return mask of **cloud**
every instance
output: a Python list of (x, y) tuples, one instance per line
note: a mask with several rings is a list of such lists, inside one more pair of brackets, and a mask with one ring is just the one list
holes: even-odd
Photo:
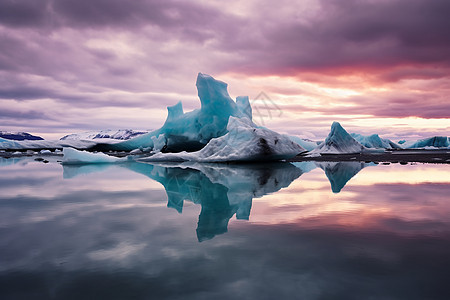
[[(276, 93), (280, 106), (299, 106), (304, 99), (302, 110), (331, 115), (334, 107), (326, 107), (331, 102), (356, 103), (354, 108), (338, 108), (336, 112), (344, 114), (359, 114), (363, 112), (382, 117), (420, 116), (426, 118), (445, 118), (448, 110), (445, 100), (448, 88), (450, 69), (450, 22), (447, 17), (450, 5), (446, 0), (426, 1), (417, 0), (373, 1), (354, 0), (343, 3), (330, 0), (310, 0), (306, 1), (280, 0), (275, 7), (271, 1), (230, 1), (225, 4), (203, 1), (184, 2), (176, 1), (146, 1), (104, 0), (82, 1), (68, 0), (54, 1), (46, 0), (28, 1), (19, 0), (0, 2), (0, 103), (12, 99), (21, 101), (49, 99), (69, 104), (75, 109), (107, 106), (122, 107), (154, 107), (162, 110), (182, 99), (191, 99), (186, 107), (196, 107), (195, 77), (198, 71), (208, 73), (220, 79), (227, 76), (232, 89), (251, 96), (263, 91)], [(324, 92), (323, 87), (363, 91), (364, 97), (374, 102), (360, 101)], [(417, 81), (440, 81), (441, 86), (421, 87), (422, 90), (434, 90), (435, 95), (425, 95), (419, 100), (414, 91)], [(370, 85), (403, 92), (383, 95), (368, 90)], [(397, 99), (409, 99), (407, 110)], [(313, 84), (315, 88), (302, 86), (301, 81)], [(411, 86), (404, 85), (405, 81), (414, 82)], [(129, 119), (129, 126), (134, 127), (133, 119)], [(59, 128), (66, 126), (61, 118)], [(161, 124), (152, 124), (153, 129)]]
[[(256, 28), (257, 32), (252, 34), (260, 38), (252, 51), (246, 51), (246, 47), (241, 46), (238, 38), (236, 44), (229, 40), (228, 49), (233, 48), (246, 57), (246, 63), (241, 66), (240, 70), (249, 74), (285, 74), (289, 75), (310, 71), (334, 74), (357, 72), (359, 70), (364, 72), (388, 70), (395, 66), (413, 66), (417, 67), (431, 65), (448, 68), (450, 61), (450, 20), (447, 15), (450, 10), (450, 2), (442, 0), (430, 2), (421, 0), (413, 1), (398, 0), (394, 1), (345, 1), (324, 0), (319, 2), (320, 8), (305, 17), (301, 16), (295, 17), (295, 5), (289, 1), (283, 1), (282, 5), (287, 5), (293, 8), (287, 15), (279, 16), (276, 10), (257, 13), (260, 26)], [(242, 35), (250, 34), (250, 32), (243, 30)]]

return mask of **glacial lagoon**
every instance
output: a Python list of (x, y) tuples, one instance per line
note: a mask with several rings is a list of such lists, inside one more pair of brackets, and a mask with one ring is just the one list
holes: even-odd
[(356, 162), (313, 162), (258, 164), (159, 164), (135, 163), (63, 166), (55, 160), (45, 164), (26, 157), (0, 159), (0, 299), (436, 299), (450, 299), (449, 279), (450, 270), (450, 164), (379, 165)]

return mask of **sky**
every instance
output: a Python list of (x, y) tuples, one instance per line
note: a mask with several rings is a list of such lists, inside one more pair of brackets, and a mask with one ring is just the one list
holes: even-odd
[(186, 112), (200, 107), (195, 84), (197, 73), (202, 72), (228, 83), (230, 97), (248, 95), (253, 106), (255, 122), (274, 130), (316, 140), (325, 138), (333, 121), (338, 121), (350, 132), (365, 134), (379, 133), (383, 137), (398, 140), (450, 134), (450, 0), (306, 0), (194, 1), (164, 0), (0, 0), (0, 130), (25, 131), (52, 140), (69, 133), (103, 129), (158, 129), (167, 117), (166, 106), (182, 101)]

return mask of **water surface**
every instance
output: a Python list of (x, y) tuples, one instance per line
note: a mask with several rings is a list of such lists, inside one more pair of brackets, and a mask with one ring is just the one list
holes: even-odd
[(358, 163), (282, 163), (262, 165), (187, 164), (177, 165), (156, 165), (136, 163), (75, 166), (62, 166), (55, 162), (44, 164), (28, 158), (0, 160), (0, 299), (314, 299), (450, 299), (450, 289), (447, 282), (450, 274), (450, 166), (426, 164), (406, 165), (377, 165)]

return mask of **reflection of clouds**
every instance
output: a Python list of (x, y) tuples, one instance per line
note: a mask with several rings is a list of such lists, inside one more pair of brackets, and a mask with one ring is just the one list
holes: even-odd
[[(11, 183), (10, 191), (16, 190), (16, 197), (0, 195), (0, 295), (2, 299), (17, 298), (94, 298), (121, 299), (133, 297), (140, 299), (219, 299), (242, 298), (250, 299), (299, 298), (365, 299), (369, 298), (448, 299), (450, 295), (446, 278), (450, 266), (449, 209), (447, 203), (449, 184), (430, 184), (410, 185), (398, 184), (369, 186), (356, 184), (379, 168), (366, 168), (350, 181), (340, 194), (332, 194), (324, 172), (319, 169), (312, 170), (276, 193), (265, 195), (253, 202), (250, 222), (231, 221), (229, 233), (202, 243), (197, 242), (196, 228), (199, 212), (209, 222), (228, 220), (233, 201), (214, 203), (214, 199), (228, 199), (233, 183), (229, 176), (224, 179), (220, 175), (235, 171), (237, 197), (246, 191), (245, 186), (251, 186), (251, 178), (266, 188), (275, 183), (274, 176), (258, 181), (264, 172), (256, 170), (209, 170), (208, 176), (196, 169), (185, 170), (169, 167), (153, 169), (147, 166), (134, 170), (169, 184), (168, 191), (185, 192), (190, 197), (200, 197), (201, 205), (183, 204), (183, 215), (165, 207), (167, 201), (166, 190), (154, 189), (151, 181), (122, 167), (115, 167), (99, 173), (84, 174), (68, 180), (61, 179), (61, 168), (49, 168), (45, 165), (42, 188), (37, 188), (34, 195), (19, 196), (21, 183)], [(183, 188), (187, 184), (199, 186), (199, 192), (213, 197), (206, 199)], [(18, 179), (36, 166), (28, 165), (14, 173)], [(207, 188), (218, 186), (215, 190), (203, 191), (197, 180), (204, 180)], [(50, 196), (44, 191), (54, 185), (58, 193)], [(279, 168), (280, 175), (287, 176), (289, 168)], [(419, 211), (423, 212), (410, 218), (410, 210)], [(29, 172), (34, 179), (39, 178), (39, 173)], [(168, 181), (170, 176), (179, 176), (178, 180)], [(416, 166), (405, 166), (404, 173)], [(261, 176), (245, 177), (253, 173)], [(107, 178), (112, 186), (108, 189)]]
[(387, 166), (382, 165), (376, 168), (372, 168), (370, 172), (363, 171), (364, 175), (353, 180), (353, 185), (366, 185), (381, 184), (385, 183), (390, 184), (404, 184), (437, 183), (441, 183), (450, 184), (450, 168), (448, 164), (420, 164), (404, 166), (397, 164), (391, 164)]
[(237, 219), (249, 219), (252, 202), (252, 198), (257, 198), (269, 193), (273, 193), (287, 186), (303, 173), (300, 169), (291, 164), (283, 162), (265, 164), (229, 165), (225, 164), (195, 163), (186, 162), (179, 164), (174, 163), (158, 164), (148, 164), (136, 163), (126, 165), (129, 169), (147, 176), (161, 183), (165, 188), (168, 198), (168, 207), (174, 208), (181, 214), (185, 200), (201, 205), (201, 211), (199, 217), (197, 229), (197, 236), (199, 241), (208, 240), (219, 234), (227, 232), (229, 219), (236, 215)]
[[(21, 282), (28, 278), (46, 278), (28, 287), (25, 294), (51, 289), (59, 299), (76, 289), (78, 296), (107, 295), (112, 299), (122, 299), (126, 293), (135, 295), (139, 298), (228, 299), (232, 297), (269, 299), (278, 298), (289, 298), (295, 295), (301, 298), (339, 298), (362, 299), (373, 297), (380, 298), (398, 298), (421, 299), (425, 298), (444, 299), (449, 295), (445, 276), (450, 265), (448, 230), (429, 235), (404, 236), (393, 231), (349, 226), (335, 226), (331, 223), (317, 227), (314, 220), (302, 220), (295, 224), (261, 225), (246, 223), (235, 223), (232, 231), (218, 239), (199, 244), (190, 242), (181, 228), (164, 228), (165, 215), (161, 213), (162, 224), (155, 224), (158, 230), (140, 231), (139, 221), (129, 219), (128, 223), (137, 227), (120, 238), (118, 244), (111, 243), (116, 232), (102, 227), (103, 239), (97, 239), (96, 231), (84, 231), (83, 237), (91, 244), (87, 248), (81, 243), (68, 244), (71, 239), (66, 239), (46, 249), (40, 264), (32, 268), (14, 268), (19, 271), (9, 278), (15, 282)], [(139, 249), (126, 257), (110, 257), (106, 260), (85, 260), (82, 255), (92, 253), (110, 253), (126, 245), (139, 245)], [(49, 259), (54, 258), (55, 246), (58, 254), (72, 246), (71, 253), (49, 265)], [(84, 227), (102, 223), (110, 212), (103, 212), (99, 220), (93, 219), (86, 223), (75, 225)], [(8, 268), (0, 274), (0, 293), (5, 296), (5, 286)], [(108, 294), (112, 290), (117, 290), (117, 294)], [(387, 223), (381, 217), (378, 223)], [(410, 223), (405, 221), (404, 226), (411, 227)], [(139, 217), (139, 210), (132, 213)]]
[(145, 243), (135, 244), (130, 244), (122, 242), (112, 248), (108, 249), (102, 249), (93, 251), (87, 254), (88, 257), (94, 260), (121, 260), (135, 254), (147, 246)]
[[(295, 220), (333, 214), (343, 215), (341, 219), (347, 222), (363, 223), (364, 216), (379, 215), (392, 216), (396, 218), (414, 221), (429, 220), (447, 221), (450, 210), (450, 206), (447, 201), (449, 190), (449, 185), (445, 183), (449, 177), (445, 176), (449, 170), (448, 165), (411, 165), (403, 166), (396, 164), (388, 166), (378, 166), (364, 169), (351, 179), (344, 189), (338, 194), (329, 194), (329, 185), (324, 182), (324, 173), (316, 169), (302, 176), (300, 180), (293, 182), (289, 188), (278, 192), (276, 195), (268, 195), (252, 208), (252, 222), (267, 223), (294, 222)], [(443, 177), (435, 179), (437, 183), (433, 183), (436, 176), (428, 177), (434, 170)], [(396, 178), (393, 182), (389, 182), (392, 178)], [(407, 183), (408, 178), (413, 184)]]

